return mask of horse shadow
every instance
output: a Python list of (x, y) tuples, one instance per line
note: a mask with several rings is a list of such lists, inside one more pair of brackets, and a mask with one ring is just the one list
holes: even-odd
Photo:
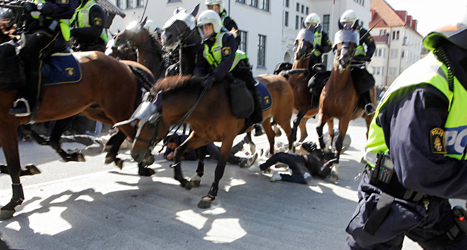
[[(78, 189), (70, 187), (46, 197), (35, 195), (17, 208), (17, 213), (12, 219), (0, 222), (0, 229), (4, 239), (12, 248), (27, 249), (101, 249), (105, 248), (132, 249), (159, 249), (163, 248), (186, 249), (195, 246), (207, 249), (232, 248), (282, 248), (305, 249), (314, 244), (327, 244), (314, 249), (333, 249), (340, 248), (345, 240), (346, 235), (343, 230), (351, 217), (356, 201), (341, 196), (340, 192), (356, 191), (356, 185), (351, 185), (340, 179), (338, 185), (314, 177), (310, 185), (301, 185), (283, 182), (271, 183), (263, 176), (256, 176), (243, 169), (236, 167), (226, 167), (225, 172), (226, 177), (221, 183), (219, 192), (225, 193), (215, 200), (210, 209), (199, 209), (197, 203), (214, 178), (215, 162), (206, 161), (206, 173), (200, 188), (194, 188), (190, 191), (183, 189), (177, 181), (173, 179), (173, 170), (164, 164), (159, 168), (155, 177), (143, 177), (122, 175), (115, 175), (110, 188), (103, 184), (95, 188)], [(188, 175), (196, 170), (190, 165), (185, 171)], [(343, 160), (342, 165), (354, 164)], [(321, 240), (333, 238), (333, 242)]]

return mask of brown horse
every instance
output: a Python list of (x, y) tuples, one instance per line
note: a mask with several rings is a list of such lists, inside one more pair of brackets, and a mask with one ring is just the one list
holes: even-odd
[[(73, 54), (80, 63), (83, 75), (81, 81), (76, 84), (55, 85), (42, 88), (42, 100), (37, 115), (36, 122), (42, 122), (61, 119), (75, 115), (81, 112), (90, 118), (108, 124), (112, 124), (129, 118), (133, 112), (138, 96), (136, 89), (143, 84), (142, 75), (153, 76), (147, 68), (135, 62), (129, 62), (123, 63), (100, 52), (80, 52)], [(12, 187), (13, 193), (11, 201), (1, 209), (0, 218), (4, 219), (11, 218), (15, 211), (15, 207), (22, 204), (24, 195), (20, 181), (20, 175), (21, 169), (16, 132), (19, 124), (23, 124), (29, 122), (29, 117), (16, 117), (8, 114), (18, 94), (16, 90), (8, 91), (0, 89), (0, 140), (7, 163), (7, 168), (13, 183)], [(134, 139), (136, 131), (132, 125), (125, 125), (118, 128), (127, 137)], [(94, 104), (100, 105), (97, 109), (89, 108)]]
[[(308, 82), (311, 72), (308, 71), (308, 66), (313, 48), (313, 43), (315, 28), (312, 26), (301, 31), (297, 38), (295, 43), (296, 49), (294, 62), (291, 69), (280, 73), (288, 77), (288, 81), (292, 87), (294, 94), (294, 112), (298, 113), (292, 129), (292, 135), (294, 140), (297, 132), (297, 127), (300, 128), (301, 135), (299, 141), (302, 142), (306, 139), (307, 135), (306, 124), (309, 119), (316, 116), (318, 113), (318, 105), (311, 107), (312, 97), (308, 86)], [(332, 122), (329, 127), (333, 134)]]
[[(350, 121), (362, 117), (366, 120), (367, 132), (374, 115), (366, 115), (363, 109), (359, 105), (359, 96), (352, 80), (351, 71), (352, 56), (359, 42), (358, 32), (355, 31), (355, 27), (347, 27), (338, 31), (334, 42), (336, 46), (335, 53), (335, 57), (330, 77), (323, 90), (320, 97), (318, 117), (318, 124), (316, 128), (319, 138), (320, 147), (324, 150), (325, 144), (323, 137), (323, 127), (325, 123), (331, 123), (335, 117), (339, 120), (338, 136), (336, 142), (336, 159), (327, 163), (333, 170), (333, 175), (337, 180), (338, 176), (337, 172), (339, 165), (339, 160), (344, 140), (348, 127)], [(375, 88), (371, 88), (371, 97), (373, 104), (376, 104), (376, 95)], [(332, 145), (333, 136), (330, 137), (331, 141), (330, 145)]]
[(137, 61), (137, 54), (136, 50), (132, 47), (125, 44), (121, 46), (117, 46), (116, 47), (114, 38), (107, 43), (105, 54), (109, 56), (113, 57), (119, 60), (124, 60)]
[[(217, 195), (220, 181), (223, 175), (225, 166), (235, 137), (240, 133), (251, 131), (251, 123), (245, 124), (245, 119), (238, 119), (233, 115), (229, 99), (229, 84), (224, 81), (215, 85), (206, 93), (202, 86), (203, 79), (180, 76), (173, 76), (159, 80), (150, 93), (154, 95), (162, 90), (162, 113), (153, 111), (150, 118), (135, 118), (140, 119), (140, 126), (132, 148), (132, 157), (139, 162), (149, 155), (154, 145), (165, 137), (168, 133), (171, 125), (185, 122), (190, 124), (192, 131), (187, 140), (176, 149), (174, 168), (175, 178), (182, 186), (188, 189), (199, 182), (204, 170), (203, 157), (198, 165), (195, 176), (190, 181), (183, 176), (180, 161), (184, 152), (202, 147), (210, 142), (222, 142), (219, 159), (215, 172), (215, 179), (208, 194), (201, 199), (197, 207), (208, 208)], [(271, 95), (272, 106), (263, 112), (263, 126), (269, 140), (270, 148), (274, 150), (274, 134), (272, 130), (270, 121), (273, 117), (286, 133), (289, 139), (289, 146), (294, 142), (290, 140), (290, 120), (292, 115), (294, 98), (292, 89), (284, 77), (276, 75), (260, 75), (256, 79), (267, 87)]]

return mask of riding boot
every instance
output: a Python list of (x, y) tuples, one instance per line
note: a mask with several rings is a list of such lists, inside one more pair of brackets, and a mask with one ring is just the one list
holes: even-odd
[(38, 89), (39, 80), (39, 76), (38, 72), (29, 72), (27, 79), (27, 83), (25, 87), (20, 91), (20, 96), (13, 104), (13, 108), (9, 109), (9, 114), (14, 115), (17, 117), (22, 117), (29, 116), (33, 107), (35, 106), (37, 99), (36, 97)]
[(364, 105), (364, 110), (366, 114), (367, 115), (371, 115), (375, 113), (375, 108), (372, 102), (371, 103), (370, 91), (366, 91), (360, 95), (360, 98), (362, 98), (362, 102)]
[(252, 93), (254, 97), (254, 104), (255, 106), (253, 114), (251, 117), (252, 117), (252, 123), (254, 124), (255, 130), (255, 136), (259, 136), (265, 133), (263, 132), (261, 124), (263, 120), (262, 115), (262, 108), (261, 97), (259, 93), (255, 87)]

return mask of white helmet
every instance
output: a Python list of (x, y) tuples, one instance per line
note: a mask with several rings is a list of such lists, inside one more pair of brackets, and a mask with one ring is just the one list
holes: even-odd
[(150, 34), (152, 34), (156, 33), (159, 29), (156, 23), (152, 20), (148, 20), (144, 26), (145, 30), (146, 28)]
[(358, 16), (356, 12), (353, 10), (347, 10), (347, 11), (343, 13), (340, 19), (340, 23), (343, 25), (348, 24), (352, 24), (352, 25), (358, 20)]
[(200, 31), (200, 33), (203, 38), (203, 40), (210, 38), (212, 34), (206, 35), (204, 34), (203, 30), (203, 26), (209, 24), (213, 25), (213, 33), (219, 33), (222, 27), (221, 20), (219, 16), (215, 11), (211, 10), (207, 10), (202, 12), (198, 18), (197, 23), (197, 25)]
[(308, 28), (309, 25), (317, 26), (320, 22), (320, 18), (319, 15), (315, 13), (312, 13), (308, 15), (305, 20), (305, 24)]
[(174, 10), (173, 15), (179, 14), (177, 13), (181, 12), (185, 12), (186, 14), (187, 10), (185, 8), (181, 7), (178, 7)]
[(206, 0), (205, 3), (207, 6), (214, 5), (219, 5), (219, 11), (222, 12), (224, 8), (223, 7), (223, 1), (221, 0)]

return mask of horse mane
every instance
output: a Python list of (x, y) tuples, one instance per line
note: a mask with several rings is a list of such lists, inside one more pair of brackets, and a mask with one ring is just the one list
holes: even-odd
[(190, 75), (183, 76), (175, 75), (176, 76), (171, 76), (163, 78), (158, 80), (155, 85), (151, 90), (152, 94), (156, 94), (160, 91), (162, 91), (164, 95), (172, 95), (184, 91), (193, 91), (197, 92), (202, 88), (202, 84), (205, 78), (199, 77), (194, 77)]
[(161, 44), (158, 40), (156, 36), (156, 34), (150, 34), (146, 29), (142, 29), (145, 30), (147, 32), (148, 32), (149, 37), (151, 40), (152, 44), (155, 44), (156, 49), (156, 53), (160, 55), (164, 54), (163, 53)]

